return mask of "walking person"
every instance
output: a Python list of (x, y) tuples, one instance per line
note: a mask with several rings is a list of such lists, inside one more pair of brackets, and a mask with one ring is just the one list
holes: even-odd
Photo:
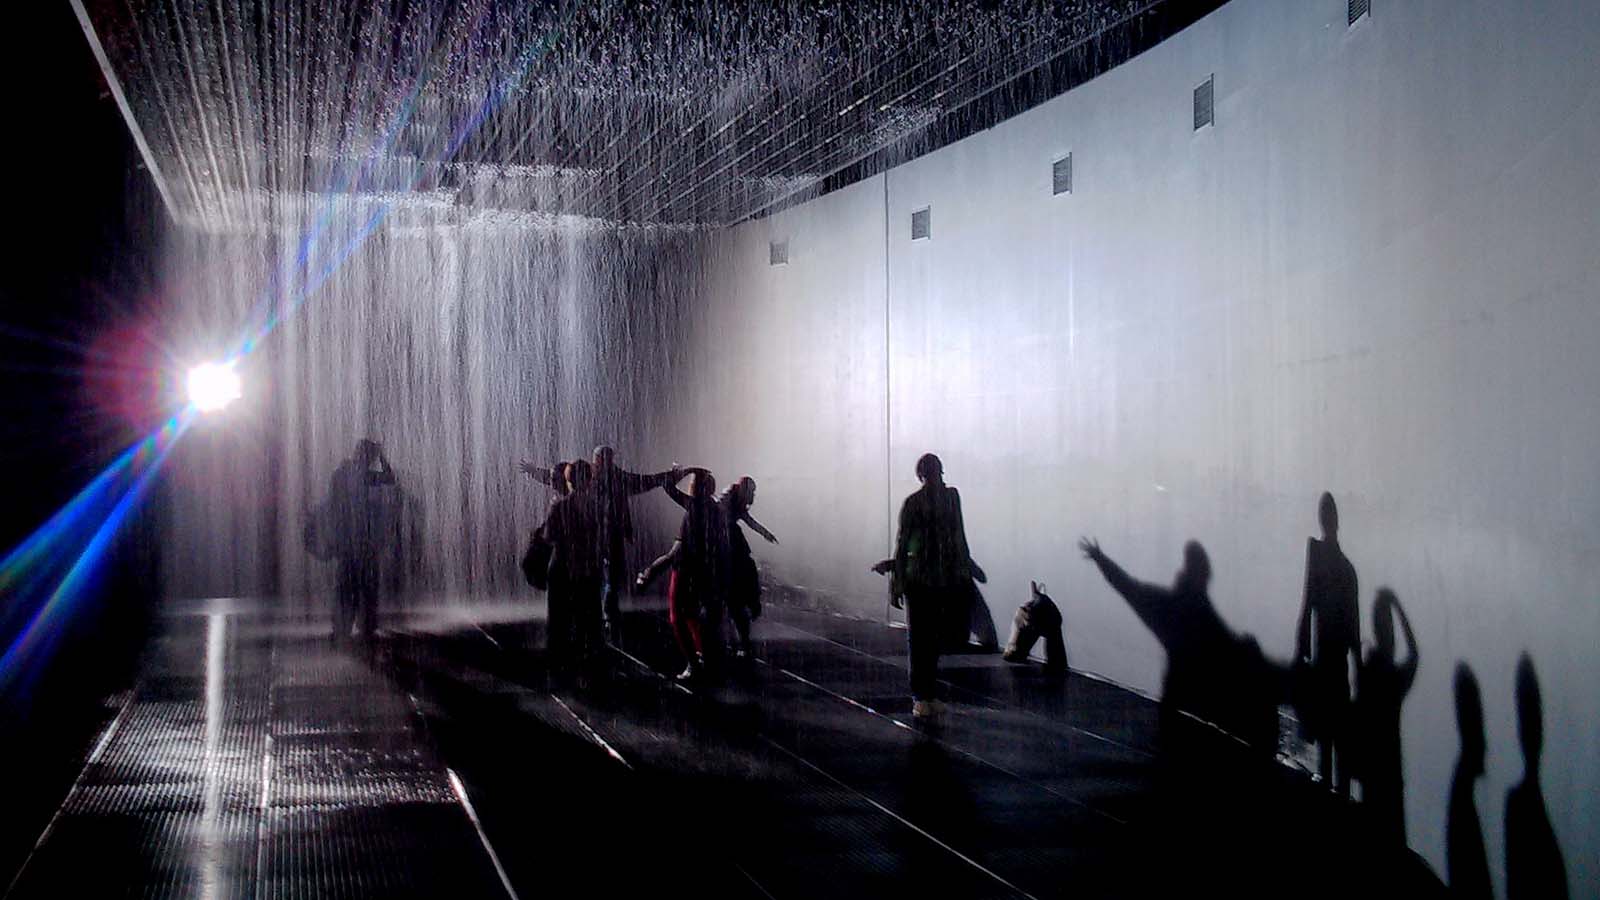
[(336, 600), (332, 638), (336, 643), (350, 638), (352, 628), (359, 619), (362, 638), (370, 641), (376, 629), (378, 612), (379, 563), (384, 550), (395, 541), (383, 526), (385, 517), (381, 516), (379, 488), (396, 483), (394, 472), (379, 442), (364, 438), (358, 441), (351, 457), (341, 462), (331, 477), (326, 508), (330, 514), (334, 556), (337, 560)]
[(941, 459), (931, 452), (918, 459), (915, 471), (923, 486), (904, 500), (899, 515), (891, 587), (894, 604), (906, 608), (913, 719), (930, 724), (936, 721), (940, 709), (937, 697), (938, 662), (950, 616), (958, 611), (965, 622), (971, 584), (980, 571), (971, 560), (958, 490), (945, 484)]

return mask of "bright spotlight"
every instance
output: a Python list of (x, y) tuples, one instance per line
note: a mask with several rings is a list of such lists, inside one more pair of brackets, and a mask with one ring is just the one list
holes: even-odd
[(204, 412), (220, 410), (242, 395), (241, 381), (232, 364), (222, 363), (205, 363), (191, 369), (188, 375), (187, 384), (190, 400), (197, 409)]

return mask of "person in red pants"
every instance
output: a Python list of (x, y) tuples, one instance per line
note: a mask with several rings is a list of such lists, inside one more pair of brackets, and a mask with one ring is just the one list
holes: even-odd
[(721, 505), (715, 499), (715, 479), (706, 469), (688, 469), (694, 476), (690, 494), (685, 495), (668, 484), (667, 491), (685, 510), (678, 537), (671, 548), (637, 577), (636, 585), (642, 588), (670, 565), (672, 572), (669, 584), (669, 617), (674, 637), (688, 664), (678, 677), (681, 681), (699, 678), (719, 671), (721, 613), (731, 567), (729, 528)]

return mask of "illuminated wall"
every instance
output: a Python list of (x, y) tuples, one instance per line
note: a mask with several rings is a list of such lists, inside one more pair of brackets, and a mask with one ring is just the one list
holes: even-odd
[[(1490, 769), (1476, 796), (1499, 880), (1505, 791), (1521, 777), (1513, 697), (1513, 667), (1527, 650), (1543, 682), (1545, 738), (1542, 784), (1577, 893), (1600, 880), (1593, 797), (1600, 788), (1596, 584), (1600, 582), (1600, 354), (1600, 177), (1600, 91), (1590, 74), (1600, 53), (1600, 21), (1577, 3), (1419, 2), (1383, 5), (1350, 26), (1345, 3), (1238, 0), (1133, 61), (1024, 115), (875, 178), (723, 235), (707, 278), (699, 346), (677, 415), (682, 451), (724, 472), (751, 472), (762, 485), (755, 512), (784, 542), (755, 549), (777, 579), (807, 586), (835, 607), (883, 616), (883, 583), (865, 569), (889, 547), (891, 519), (921, 451), (937, 450), (964, 498), (972, 550), (992, 576), (987, 592), (1002, 629), (1033, 578), (1045, 581), (1065, 612), (1073, 664), (1154, 691), (1162, 664), (1159, 646), (1072, 547), (1086, 533), (1137, 575), (1167, 581), (1191, 536), (1210, 549), (1218, 609), (1280, 660), (1289, 657), (1318, 494), (1330, 489), (1341, 503), (1344, 547), (1360, 573), (1364, 642), (1376, 587), (1393, 587), (1418, 631), (1422, 668), (1404, 708), (1408, 842), (1443, 873), (1445, 803), (1458, 748), (1451, 681), (1458, 660), (1471, 666), (1484, 690)], [(1214, 74), (1215, 124), (1194, 129), (1193, 89)], [(1052, 194), (1052, 162), (1072, 153), (1072, 193)], [(930, 209), (931, 238), (911, 240), (911, 213)], [(771, 265), (770, 242), (787, 241), (788, 264)]]

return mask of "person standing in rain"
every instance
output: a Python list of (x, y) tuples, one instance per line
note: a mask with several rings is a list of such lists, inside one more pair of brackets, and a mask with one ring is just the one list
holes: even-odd
[[(742, 521), (771, 543), (779, 543), (774, 534), (751, 516), (749, 510), (755, 499), (756, 485), (753, 477), (745, 476), (716, 498), (728, 533), (730, 567), (724, 605), (735, 626), (740, 641), (734, 655), (742, 660), (751, 655), (750, 629), (752, 621), (760, 615), (760, 579), (749, 543), (740, 526)], [(686, 509), (692, 498), (670, 485), (664, 487), (670, 498)]]
[(981, 572), (971, 560), (958, 491), (944, 483), (942, 462), (934, 453), (924, 454), (916, 463), (915, 472), (923, 486), (905, 499), (900, 510), (895, 553), (892, 563), (892, 602), (906, 609), (913, 719), (934, 722), (940, 712), (937, 697), (938, 661), (949, 618), (956, 611), (965, 616), (971, 582)]
[(559, 668), (575, 657), (582, 657), (596, 650), (601, 640), (600, 610), (596, 601), (600, 594), (603, 562), (598, 510), (592, 490), (592, 469), (588, 462), (579, 460), (564, 466), (568, 484), (564, 495), (552, 505), (543, 525), (545, 538), (553, 548), (549, 566), (548, 587), (549, 648), (553, 663)]
[(1324, 787), (1332, 788), (1341, 796), (1349, 797), (1350, 774), (1348, 768), (1346, 734), (1350, 712), (1349, 670), (1360, 662), (1360, 648), (1357, 574), (1338, 544), (1338, 511), (1331, 493), (1324, 492), (1319, 501), (1319, 517), (1322, 539), (1308, 538), (1304, 596), (1297, 631), (1295, 661), (1309, 666), (1310, 686), (1303, 715), (1308, 721), (1308, 731), (1319, 747), (1319, 773)]
[[(605, 627), (613, 641), (617, 640), (620, 630), (620, 590), (626, 575), (626, 543), (633, 539), (633, 526), (629, 501), (632, 496), (679, 481), (684, 473), (679, 467), (653, 474), (640, 474), (627, 471), (615, 464), (613, 447), (600, 444), (593, 452), (593, 481), (591, 487), (598, 510), (602, 552), (604, 556), (603, 577)], [(556, 485), (558, 477), (554, 470), (523, 460), (520, 465), (522, 471), (546, 485)]]
[(728, 529), (723, 507), (715, 497), (715, 479), (708, 470), (695, 468), (690, 494), (686, 495), (670, 485), (665, 486), (669, 496), (685, 508), (677, 539), (670, 549), (639, 574), (636, 584), (643, 589), (668, 565), (672, 570), (668, 591), (669, 619), (675, 640), (686, 659), (686, 668), (678, 675), (679, 680), (697, 679), (720, 672), (720, 616), (731, 572)]
[[(571, 472), (572, 462), (562, 461), (547, 469), (540, 467), (531, 467), (526, 461), (522, 465), (523, 471), (527, 472), (552, 489), (557, 496), (551, 500), (552, 505), (572, 493)], [(592, 479), (592, 466), (590, 470)]]
[(375, 632), (378, 609), (379, 560), (392, 539), (382, 527), (380, 487), (395, 484), (394, 472), (380, 444), (364, 437), (357, 442), (353, 455), (338, 466), (331, 478), (327, 505), (331, 518), (334, 554), (337, 560), (336, 603), (332, 638), (337, 642), (349, 638), (352, 626), (359, 616), (362, 636), (370, 640)]
[(756, 483), (752, 477), (744, 476), (718, 498), (728, 532), (732, 568), (727, 598), (727, 611), (735, 626), (739, 643), (735, 656), (747, 659), (752, 652), (750, 630), (752, 621), (760, 615), (760, 578), (750, 544), (740, 524), (745, 524), (770, 543), (778, 543), (776, 536), (749, 513), (756, 497)]

